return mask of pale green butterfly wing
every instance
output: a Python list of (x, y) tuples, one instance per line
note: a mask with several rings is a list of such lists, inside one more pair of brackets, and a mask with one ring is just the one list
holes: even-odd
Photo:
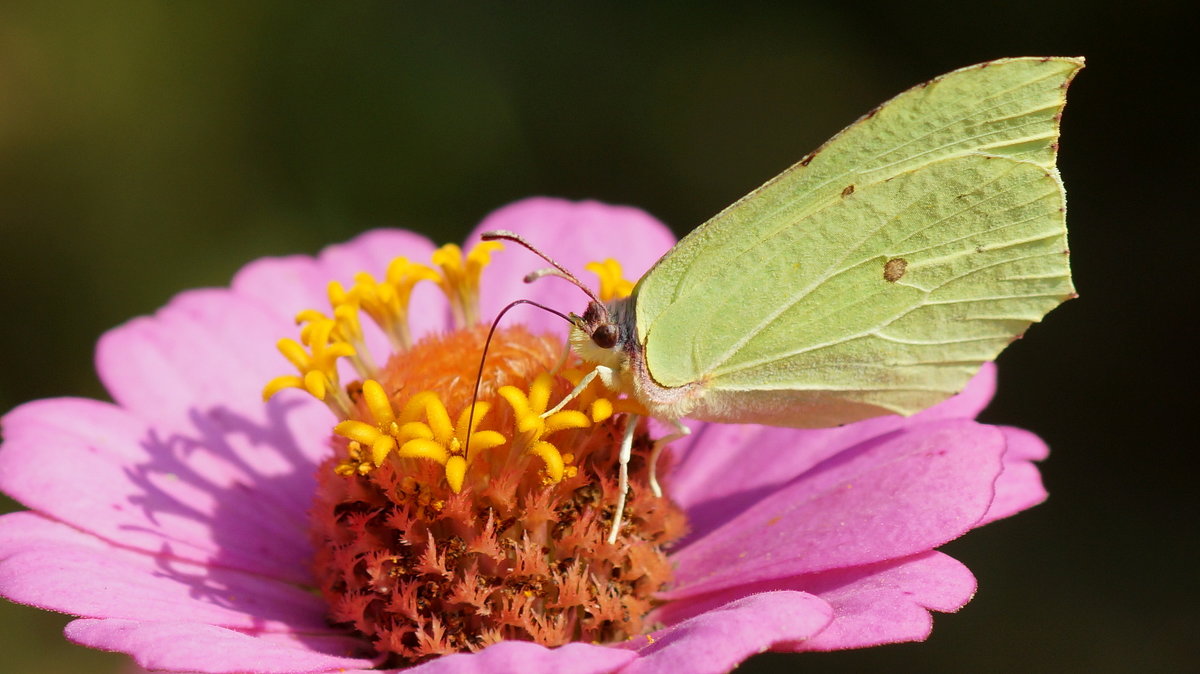
[(888, 413), (913, 414), (960, 390), (983, 362), (993, 359), (1011, 340), (1073, 293), (1067, 260), (1063, 189), (1054, 166), (1060, 117), (1067, 84), (1083, 63), (1078, 59), (1008, 59), (958, 70), (901, 94), (848, 128), (816, 152), (692, 232), (643, 277), (634, 291), (636, 322), (650, 377), (666, 388), (700, 382), (706, 393), (690, 417), (794, 426), (825, 426)]

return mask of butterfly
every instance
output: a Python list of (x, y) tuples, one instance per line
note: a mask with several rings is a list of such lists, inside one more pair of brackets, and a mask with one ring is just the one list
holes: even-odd
[[(679, 432), (657, 441), (650, 466), (664, 445), (688, 432), (681, 419), (808, 428), (835, 426), (886, 414), (912, 415), (958, 392), (981, 367), (1054, 307), (1075, 294), (1068, 265), (1064, 188), (1055, 164), (1067, 86), (1084, 64), (1083, 58), (1032, 57), (997, 60), (959, 69), (919, 85), (875, 108), (787, 170), (717, 214), (679, 241), (639, 280), (629, 297), (604, 304), (569, 272), (512, 232), (491, 232), (483, 238), (516, 240), (548, 260), (592, 297), (582, 314), (571, 314), (571, 347), (595, 367), (559, 408), (595, 378), (642, 404), (651, 416), (674, 424)], [(629, 422), (622, 448), (620, 501), (612, 539), (620, 520), (634, 421)]]

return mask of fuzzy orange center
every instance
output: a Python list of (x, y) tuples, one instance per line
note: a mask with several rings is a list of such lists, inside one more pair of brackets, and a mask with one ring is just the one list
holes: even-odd
[[(364, 275), (349, 292), (330, 286), (334, 317), (306, 311), (300, 341), (280, 344), (302, 376), (277, 378), (267, 386), (267, 396), (288, 387), (301, 388), (326, 401), (341, 420), (334, 428), (333, 452), (320, 471), (312, 515), (317, 586), (330, 605), (330, 619), (364, 635), (396, 667), (442, 654), (476, 650), (504, 639), (532, 640), (551, 647), (572, 641), (613, 642), (643, 633), (643, 618), (671, 576), (665, 546), (685, 532), (682, 511), (649, 489), (647, 457), (654, 443), (644, 426), (635, 430), (628, 500), (617, 541), (607, 543), (618, 495), (616, 475), (619, 446), (630, 416), (627, 402), (600, 388), (590, 388), (559, 411), (548, 413), (578, 382), (588, 366), (569, 353), (561, 337), (533, 335), (521, 326), (498, 329), (488, 350), (477, 398), (473, 392), (488, 326), (468, 322), (477, 313), (478, 282), (494, 246), (464, 261), (458, 248), (443, 247), (434, 258), (444, 273), (403, 261), (388, 271), (392, 280), (436, 280), (450, 299), (459, 328), (405, 345), (407, 325), (401, 326), (411, 285), (392, 290)], [(405, 302), (391, 304), (382, 327), (396, 349), (378, 368), (367, 358), (356, 313), (367, 296), (389, 300), (402, 294)], [(363, 379), (343, 386), (337, 381), (336, 359), (350, 358)], [(610, 286), (620, 281), (619, 266), (609, 260), (602, 275)]]

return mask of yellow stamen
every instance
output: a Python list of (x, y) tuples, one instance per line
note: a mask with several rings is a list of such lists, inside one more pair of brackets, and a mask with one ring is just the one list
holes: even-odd
[[(461, 438), (470, 437), (470, 446), (463, 449), (468, 453), (465, 458), (468, 465), (477, 457), (479, 452), (495, 448), (507, 442), (507, 438), (497, 431), (487, 430), (480, 431), (476, 430), (481, 420), (490, 410), (490, 404), (484, 401), (476, 402), (474, 415), (472, 417), (469, 407), (460, 414), (456, 428), (456, 436)], [(470, 417), (470, 429), (466, 428)]]
[(447, 460), (445, 468), (447, 481), (452, 490), (456, 493), (460, 493), (463, 485), (468, 465), (467, 460), (462, 456), (458, 455), (454, 455)]
[(504, 248), (499, 242), (488, 241), (476, 244), (464, 258), (462, 249), (454, 244), (446, 244), (433, 253), (432, 262), (442, 269), (442, 278), (437, 282), (448, 299), (458, 328), (467, 327), (479, 322), (478, 300), (480, 280), (483, 268), (490, 263), (491, 254)]
[[(648, 416), (647, 410), (635, 400), (627, 398), (619, 398), (596, 378), (583, 390), (577, 398), (579, 408), (587, 410), (592, 423), (600, 423), (610, 418), (616, 413), (629, 413)], [(578, 385), (588, 371), (572, 368), (563, 370), (562, 375), (574, 385)]]
[(588, 417), (578, 410), (561, 410), (545, 418), (541, 417), (547, 408), (552, 385), (552, 377), (547, 373), (543, 373), (535, 379), (527, 393), (513, 386), (502, 386), (497, 392), (512, 406), (517, 430), (522, 433), (522, 439), (526, 446), (526, 452), (544, 460), (547, 479), (556, 484), (563, 478), (565, 461), (556, 446), (542, 439), (547, 435), (570, 428), (584, 428), (590, 425)]
[[(447, 484), (457, 493), (467, 485), (470, 466), (481, 453), (509, 442), (508, 436), (493, 430), (477, 430), (490, 409), (482, 400), (459, 414), (455, 423), (438, 394), (428, 391), (410, 397), (397, 412), (385, 388), (374, 378), (376, 370), (366, 348), (359, 312), (366, 312), (400, 351), (413, 347), (407, 319), (412, 290), (419, 281), (435, 281), (448, 299), (457, 324), (462, 328), (479, 322), (479, 291), (482, 271), (502, 245), (497, 242), (482, 242), (466, 253), (453, 243), (439, 248), (432, 257), (433, 268), (398, 257), (392, 261), (382, 282), (365, 273), (356, 274), (354, 285), (348, 289), (334, 281), (326, 287), (333, 317), (311, 308), (296, 315), (301, 328), (299, 341), (283, 338), (277, 346), (300, 374), (275, 377), (264, 389), (264, 399), (285, 388), (299, 388), (326, 402), (342, 420), (333, 430), (347, 439), (348, 457), (334, 467), (337, 475), (364, 475), (393, 456), (406, 459), (429, 459), (444, 467)], [(548, 372), (535, 377), (527, 391), (511, 386), (500, 387), (499, 393), (513, 409), (513, 426), (520, 439), (515, 451), (539, 458), (544, 465), (543, 480), (550, 485), (577, 474), (572, 454), (563, 455), (547, 437), (562, 430), (585, 428), (620, 413), (645, 413), (635, 401), (614, 397), (597, 382), (583, 391), (574, 407), (547, 414), (555, 380)], [(605, 302), (628, 295), (635, 286), (623, 277), (620, 263), (610, 259), (586, 265), (599, 276), (600, 296)], [(363, 378), (360, 412), (365, 412), (369, 420), (354, 420), (355, 405), (340, 384), (337, 368), (339, 358), (349, 358)], [(563, 373), (576, 385), (584, 374), (575, 369)]]
[[(441, 268), (441, 274), (431, 268), (398, 256), (389, 264), (384, 282), (378, 282), (366, 272), (356, 274), (354, 286), (348, 291), (335, 280), (326, 287), (333, 317), (312, 308), (297, 314), (297, 322), (301, 325), (300, 340), (282, 339), (277, 344), (279, 351), (299, 370), (299, 375), (286, 375), (274, 378), (263, 389), (264, 401), (286, 388), (299, 388), (325, 402), (339, 418), (349, 419), (353, 406), (345, 390), (340, 388), (337, 364), (338, 358), (348, 358), (364, 379), (375, 378), (377, 369), (365, 344), (359, 313), (364, 310), (381, 328), (397, 350), (407, 350), (413, 345), (407, 318), (412, 290), (417, 283), (427, 280), (436, 282), (449, 299), (456, 321), (460, 327), (475, 324), (479, 319), (478, 301), (480, 277), (492, 253), (503, 248), (498, 242), (481, 242), (464, 257), (461, 248), (453, 245), (444, 246), (433, 253), (433, 262)], [(376, 456), (386, 448), (375, 448)]]
[(409, 422), (400, 426), (400, 430), (398, 437), (409, 439), (421, 438), (433, 440), (433, 434), (426, 423), (418, 422)]
[(449, 414), (440, 398), (435, 397), (429, 401), (424, 410), (435, 441), (447, 446), (455, 439), (453, 427), (450, 420)]
[(406, 257), (397, 257), (389, 264), (384, 282), (377, 282), (369, 273), (361, 272), (355, 276), (355, 285), (352, 293), (356, 294), (361, 307), (386, 334), (394, 347), (399, 350), (406, 350), (411, 347), (412, 341), (407, 318), (409, 304), (413, 287), (421, 281), (439, 281), (440, 277), (434, 270), (424, 265), (411, 262)]
[(277, 348), (300, 372), (300, 377), (289, 375), (278, 377), (268, 382), (262, 393), (265, 401), (284, 388), (301, 388), (328, 405), (341, 418), (349, 418), (351, 405), (346, 393), (340, 388), (337, 370), (337, 359), (355, 355), (354, 347), (343, 341), (334, 339), (332, 334), (336, 323), (329, 319), (319, 319), (308, 324), (302, 334), (302, 338), (311, 351), (307, 351), (301, 344), (291, 339), (283, 338), (277, 344)]
[(262, 395), (263, 401), (268, 400), (281, 390), (288, 388), (297, 388), (302, 389), (306, 388), (302, 378), (294, 375), (285, 375), (272, 378), (264, 388)]
[(607, 302), (629, 296), (634, 288), (634, 283), (624, 278), (622, 268), (619, 262), (612, 258), (608, 258), (601, 262), (590, 262), (585, 265), (585, 269), (594, 272), (599, 278), (599, 296), (602, 302)]
[(388, 434), (377, 439), (371, 446), (371, 463), (375, 466), (380, 466), (389, 454), (396, 449), (396, 439)]
[(553, 381), (549, 373), (542, 373), (535, 379), (527, 393), (513, 386), (502, 386), (498, 392), (513, 408), (517, 429), (527, 436), (529, 442), (542, 439), (545, 435), (568, 428), (586, 428), (590, 423), (585, 414), (575, 410), (561, 410), (543, 419), (542, 415), (547, 409)]
[(606, 398), (598, 398), (592, 402), (589, 410), (592, 423), (597, 424), (606, 420), (612, 416), (614, 411), (613, 402)]
[(361, 444), (352, 440), (348, 445), (348, 458), (337, 464), (334, 470), (335, 474), (345, 477), (350, 477), (356, 475), (365, 475), (371, 470), (372, 465), (363, 459), (363, 454)]
[(557, 448), (548, 442), (538, 440), (530, 444), (526, 451), (530, 454), (541, 458), (545, 464), (546, 479), (548, 484), (558, 483), (563, 479), (565, 466), (563, 457)]
[(394, 412), (390, 401), (382, 386), (376, 380), (366, 380), (362, 386), (363, 400), (377, 424), (394, 424), (395, 420)]
[(433, 460), (440, 464), (445, 465), (450, 455), (445, 446), (435, 440), (419, 439), (413, 439), (403, 444), (397, 455), (406, 458), (425, 458)]
[[(331, 282), (329, 292), (335, 315), (332, 319), (314, 309), (307, 309), (298, 313), (296, 317), (296, 323), (301, 326), (301, 341), (306, 343), (313, 331), (326, 320), (332, 322), (333, 326), (330, 334), (333, 341), (347, 343), (352, 347), (354, 352), (348, 356), (357, 371), (364, 377), (372, 376), (376, 368), (367, 351), (358, 315), (359, 309), (356, 300), (345, 294), (338, 282)], [(333, 299), (337, 296), (340, 302)]]
[(384, 389), (377, 381), (368, 379), (362, 383), (363, 401), (374, 421), (374, 425), (356, 420), (349, 420), (339, 423), (333, 430), (337, 434), (371, 448), (371, 462), (378, 467), (396, 447), (399, 441), (413, 437), (424, 437), (422, 428), (397, 423), (392, 405)]
[[(497, 431), (476, 429), (491, 408), (487, 402), (477, 402), (473, 418), (469, 408), (460, 413), (457, 424), (452, 425), (449, 414), (439, 396), (435, 393), (426, 391), (413, 396), (403, 407), (399, 419), (389, 422), (395, 430), (395, 440), (400, 443), (396, 455), (402, 458), (421, 458), (433, 460), (445, 467), (447, 481), (453, 491), (460, 492), (463, 486), (468, 467), (480, 451), (494, 448), (507, 442), (507, 438)], [(349, 434), (363, 432), (362, 426), (371, 427), (366, 424), (351, 426), (346, 422), (334, 430), (340, 434), (362, 442), (366, 440), (377, 442), (368, 434), (358, 437)], [(392, 409), (381, 389), (369, 391), (364, 383), (364, 398), (383, 396), (381, 404), (386, 404), (386, 414), (390, 414)], [(470, 455), (465, 455), (469, 437)], [(422, 414), (427, 421), (417, 421)], [(367, 400), (368, 407), (375, 404)], [(338, 430), (344, 426), (346, 432)]]
[(375, 440), (384, 435), (378, 428), (369, 424), (355, 420), (348, 420), (337, 424), (334, 428), (334, 432), (351, 440), (355, 441), (368, 445), (373, 444)]

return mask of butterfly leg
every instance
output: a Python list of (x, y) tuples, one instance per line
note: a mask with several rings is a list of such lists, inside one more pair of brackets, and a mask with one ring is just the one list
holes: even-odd
[(691, 430), (679, 420), (671, 420), (672, 425), (676, 427), (676, 432), (670, 435), (660, 438), (656, 440), (649, 458), (649, 468), (648, 479), (651, 490), (655, 496), (661, 498), (663, 494), (662, 490), (656, 478), (656, 470), (658, 461), (662, 450), (670, 443), (685, 437), (691, 434)]
[(635, 414), (628, 414), (627, 423), (623, 437), (619, 457), (619, 472), (618, 499), (613, 521), (608, 538), (608, 544), (615, 544), (622, 522), (628, 488), (628, 464), (631, 458), (633, 439), (639, 417)]
[(602, 365), (598, 365), (586, 374), (574, 388), (556, 405), (542, 414), (541, 417), (546, 418), (559, 411), (572, 400), (578, 397), (597, 376), (608, 377), (612, 370)]

